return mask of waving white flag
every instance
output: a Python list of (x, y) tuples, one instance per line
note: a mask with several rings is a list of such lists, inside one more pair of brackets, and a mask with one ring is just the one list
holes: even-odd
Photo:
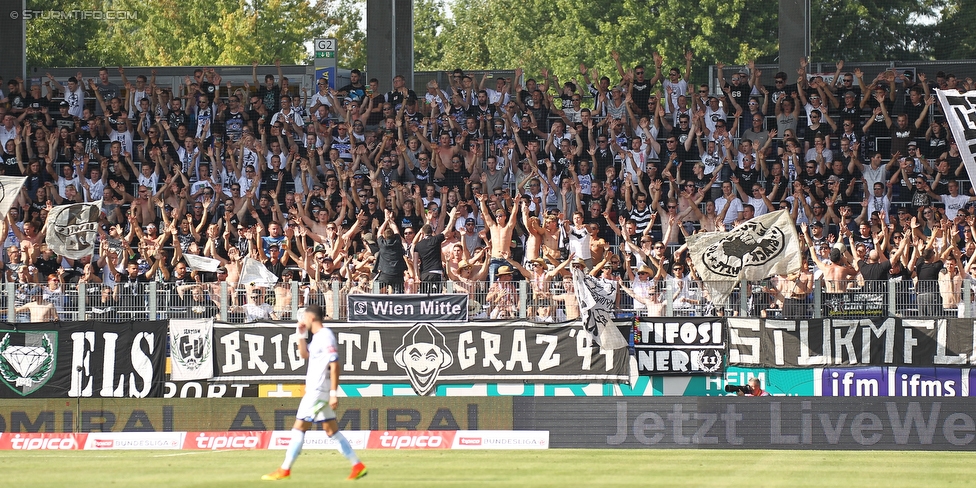
[(799, 240), (793, 221), (787, 210), (779, 210), (752, 219), (728, 232), (708, 232), (695, 234), (688, 238), (687, 244), (696, 270), (706, 288), (713, 303), (720, 304), (725, 302), (737, 282), (743, 279), (756, 281), (779, 275), (785, 275), (798, 271), (801, 263)]

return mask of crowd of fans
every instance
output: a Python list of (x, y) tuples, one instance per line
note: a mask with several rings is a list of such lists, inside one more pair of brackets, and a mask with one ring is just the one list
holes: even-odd
[[(541, 322), (574, 319), (579, 313), (569, 271), (574, 266), (620, 287), (619, 308), (652, 315), (687, 312), (721, 313), (702, 291), (683, 240), (692, 233), (728, 230), (749, 219), (781, 208), (790, 211), (809, 253), (800, 274), (769, 279), (748, 291), (755, 313), (807, 317), (815, 285), (837, 306), (853, 288), (880, 294), (893, 278), (918, 314), (939, 314), (960, 304), (962, 283), (976, 264), (976, 232), (968, 174), (931, 89), (972, 89), (973, 81), (890, 69), (870, 80), (839, 62), (833, 79), (807, 75), (805, 61), (796, 75), (777, 73), (768, 87), (753, 64), (729, 74), (718, 62), (718, 86), (691, 83), (692, 54), (670, 69), (656, 52), (649, 66), (625, 67), (614, 52), (615, 74), (580, 66), (580, 78), (563, 82), (544, 70), (535, 80), (516, 70), (514, 78), (473, 76), (455, 69), (444, 88), (433, 80), (418, 94), (398, 75), (387, 93), (354, 69), (346, 86), (333, 89), (321, 78), (314, 94), (291, 86), (279, 71), (240, 85), (225, 83), (216, 69), (196, 69), (176, 91), (156, 84), (155, 73), (137, 75), (133, 83), (121, 67), (112, 82), (110, 69), (27, 85), (22, 79), (9, 80), (0, 96), (0, 173), (28, 178), (4, 225), (4, 281), (25, 285), (17, 310), (43, 320), (70, 306), (66, 283), (86, 283), (88, 307), (106, 311), (124, 302), (145, 311), (147, 283), (156, 282), (173, 316), (214, 315), (221, 306), (220, 283), (233, 290), (223, 303), (248, 319), (287, 318), (293, 303), (324, 302), (331, 317), (338, 318), (335, 293), (432, 293), (450, 291), (471, 294), (474, 317), (508, 318), (520, 315), (519, 295), (528, 296), (528, 316)], [(46, 217), (54, 205), (103, 201), (95, 256), (75, 260), (57, 255), (45, 245)], [(283, 281), (267, 288), (240, 281), (245, 258), (257, 260)], [(188, 254), (219, 260), (217, 273), (202, 271)]]

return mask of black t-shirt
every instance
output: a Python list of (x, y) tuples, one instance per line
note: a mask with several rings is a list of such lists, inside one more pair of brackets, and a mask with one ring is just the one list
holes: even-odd
[(272, 113), (279, 111), (280, 87), (276, 85), (269, 90), (266, 85), (261, 85), (257, 91), (257, 96), (263, 100), (265, 107)]
[(915, 272), (919, 281), (916, 290), (919, 293), (934, 293), (938, 292), (938, 282), (939, 274), (944, 265), (942, 261), (937, 261), (930, 263), (922, 261), (916, 264)]
[(355, 100), (362, 100), (366, 94), (365, 85), (361, 84), (354, 85), (352, 84), (348, 84), (336, 90), (339, 93), (346, 93), (346, 96)]
[(428, 238), (422, 239), (415, 245), (414, 249), (420, 260), (420, 266), (419, 273), (421, 274), (432, 271), (439, 270), (443, 271), (441, 260), (441, 247), (445, 239), (443, 234), (439, 233)]
[(377, 269), (381, 275), (394, 276), (399, 276), (402, 280), (402, 275), (406, 268), (406, 264), (403, 258), (404, 254), (403, 244), (400, 236), (396, 235), (389, 239), (381, 237), (376, 240), (379, 245), (377, 264)]
[(646, 114), (648, 108), (647, 105), (652, 91), (652, 87), (647, 79), (642, 82), (635, 80), (632, 83), (632, 88), (631, 93), (634, 103), (641, 114)]
[(730, 88), (728, 95), (735, 100), (738, 105), (746, 110), (752, 88), (747, 83), (736, 86), (728, 83), (724, 86)]

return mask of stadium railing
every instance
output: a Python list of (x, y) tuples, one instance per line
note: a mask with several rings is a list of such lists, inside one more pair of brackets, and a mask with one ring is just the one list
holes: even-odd
[[(620, 281), (639, 297), (618, 290), (615, 309), (619, 319), (636, 315), (673, 317), (692, 316), (731, 316), (777, 318), (840, 318), (907, 317), (928, 318), (951, 317), (974, 318), (973, 290), (976, 280), (958, 278), (918, 283), (911, 280), (894, 279), (874, 282), (850, 281), (843, 293), (826, 293), (822, 281), (815, 281), (812, 293), (786, 301), (773, 280), (735, 282), (727, 299), (717, 304), (710, 298), (709, 285), (698, 280), (671, 278), (642, 284)], [(329, 281), (311, 284), (293, 281), (268, 287), (247, 285), (231, 286), (228, 282), (178, 285), (154, 282), (131, 285), (116, 285), (115, 289), (98, 284), (64, 284), (58, 291), (31, 284), (3, 283), (0, 298), (0, 319), (13, 323), (30, 321), (30, 313), (16, 310), (33, 299), (38, 292), (58, 310), (60, 321), (101, 320), (112, 321), (151, 320), (171, 318), (213, 318), (230, 322), (254, 321), (246, 305), (252, 292), (257, 290), (279, 319), (290, 320), (297, 316), (298, 310), (310, 304), (322, 305), (329, 320), (341, 321), (347, 318), (347, 295), (358, 293), (391, 293), (374, 281), (354, 282)], [(485, 281), (424, 283), (407, 281), (402, 292), (410, 294), (439, 293), (466, 293), (469, 298), (469, 319), (475, 320), (522, 319), (540, 323), (559, 322), (579, 318), (579, 311), (571, 282), (556, 280), (538, 286), (527, 280), (511, 281), (501, 293), (491, 293), (491, 284)]]

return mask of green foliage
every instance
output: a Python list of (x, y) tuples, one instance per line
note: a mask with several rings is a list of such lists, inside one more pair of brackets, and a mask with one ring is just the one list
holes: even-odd
[(360, 9), (365, 6), (365, 0), (338, 0), (336, 1), (324, 1), (320, 3), (327, 26), (326, 37), (336, 37), (338, 46), (337, 59), (337, 66), (350, 69), (354, 68), (365, 69), (366, 65), (366, 33), (359, 26), (363, 19)]
[(27, 48), (28, 66), (36, 67), (122, 65), (247, 65), (254, 61), (269, 65), (277, 58), (288, 64), (303, 64), (311, 59), (305, 43), (329, 33), (339, 37), (340, 65), (351, 63), (365, 64), (365, 33), (359, 29), (360, 16), (358, 5), (362, 0), (320, 1), (314, 3), (306, 0), (156, 0), (149, 2), (138, 0), (72, 0), (67, 3), (50, 0), (32, 0), (27, 8), (38, 10), (115, 10), (135, 12), (135, 17), (115, 20), (28, 20)]
[[(101, 58), (92, 48), (100, 32), (104, 27), (104, 21), (92, 19), (77, 20), (37, 18), (26, 21), (26, 46), (28, 67), (71, 66), (91, 66), (100, 64)], [(27, 9), (39, 11), (54, 11), (91, 10), (100, 9), (102, 2), (98, 0), (29, 0), (26, 5)]]

